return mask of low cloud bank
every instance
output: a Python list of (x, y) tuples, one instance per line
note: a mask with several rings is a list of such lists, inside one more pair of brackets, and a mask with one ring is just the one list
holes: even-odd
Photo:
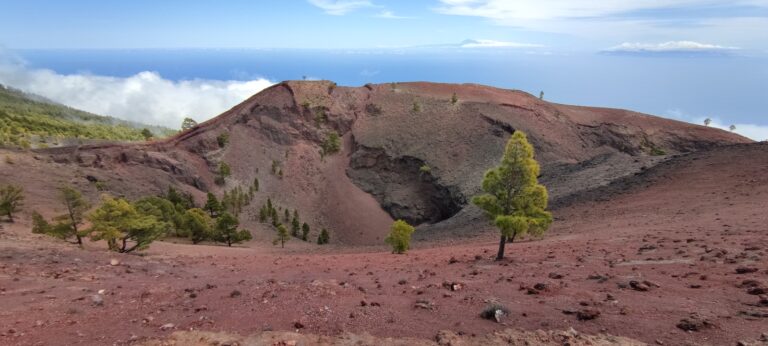
[(200, 79), (176, 81), (166, 79), (156, 72), (145, 71), (125, 78), (87, 74), (60, 74), (54, 71), (45, 69), (30, 69), (18, 60), (5, 59), (8, 61), (0, 61), (0, 83), (28, 92), (40, 95), (59, 103), (75, 108), (102, 115), (108, 115), (127, 120), (149, 124), (178, 128), (185, 117), (191, 117), (198, 121), (207, 120), (225, 111), (274, 83), (265, 79), (238, 81), (204, 80)]
[(634, 43), (626, 42), (616, 46), (603, 50), (604, 53), (629, 54), (677, 54), (681, 53), (690, 54), (726, 54), (738, 50), (738, 48), (717, 45), (692, 41), (670, 41), (661, 43)]

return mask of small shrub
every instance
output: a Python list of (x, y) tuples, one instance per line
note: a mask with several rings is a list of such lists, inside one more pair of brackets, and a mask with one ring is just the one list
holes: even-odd
[(455, 105), (458, 101), (458, 98), (456, 93), (454, 92), (452, 95), (451, 100), (451, 104)]
[(392, 253), (403, 254), (409, 249), (411, 237), (415, 230), (413, 226), (402, 220), (398, 220), (393, 223), (390, 230), (390, 233), (385, 240), (385, 242), (393, 247)]
[(13, 214), (19, 210), (23, 204), (24, 197), (23, 193), (23, 189), (21, 186), (8, 185), (0, 187), (0, 215), (6, 215), (10, 222), (14, 222)]
[(328, 87), (328, 92), (330, 95), (333, 91), (337, 86), (338, 85), (334, 82), (330, 82), (329, 86)]
[(6, 155), (5, 158), (5, 163), (10, 164), (14, 164), (14, 162), (10, 156)]
[(328, 123), (328, 116), (326, 112), (325, 108), (319, 107), (317, 107), (315, 113), (315, 118), (314, 118), (316, 126), (318, 126), (324, 123)]
[(366, 113), (372, 116), (377, 116), (382, 114), (382, 111), (381, 107), (375, 104), (371, 103), (370, 103), (365, 106), (365, 109)]
[(412, 110), (414, 113), (418, 113), (421, 112), (421, 104), (416, 101), (414, 101), (412, 106)]
[(229, 134), (225, 133), (221, 133), (221, 134), (217, 136), (217, 142), (220, 148), (224, 148), (227, 144), (229, 139)]
[(321, 145), (321, 156), (324, 156), (334, 154), (340, 151), (341, 143), (339, 135), (335, 131), (330, 133), (326, 138)]
[(94, 184), (97, 190), (101, 192), (106, 190), (107, 188), (106, 184), (102, 181), (98, 181), (94, 183)]
[(215, 181), (215, 183), (219, 185), (224, 185), (226, 181), (226, 178), (230, 176), (231, 174), (231, 167), (225, 162), (221, 162), (219, 165), (217, 178), (216, 176)]
[(141, 134), (144, 138), (145, 140), (149, 140), (154, 137), (154, 135), (149, 129), (145, 128), (141, 131)]
[(663, 149), (656, 147), (652, 147), (651, 150), (650, 154), (653, 156), (661, 156), (666, 155), (666, 151)]
[(420, 173), (425, 174), (427, 174), (431, 172), (431, 167), (429, 165), (425, 164), (423, 164), (419, 169)]

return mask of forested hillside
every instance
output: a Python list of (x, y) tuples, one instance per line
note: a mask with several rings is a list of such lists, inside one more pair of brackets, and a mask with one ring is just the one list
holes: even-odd
[(0, 85), (0, 146), (6, 146), (27, 148), (63, 145), (68, 139), (83, 140), (112, 140), (133, 141), (144, 140), (154, 137), (164, 137), (174, 132), (170, 129), (134, 123), (110, 117), (97, 115), (54, 103), (36, 95), (27, 94), (21, 91)]

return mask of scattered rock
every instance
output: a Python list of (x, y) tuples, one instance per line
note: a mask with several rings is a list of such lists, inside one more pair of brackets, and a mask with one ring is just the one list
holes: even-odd
[(552, 272), (548, 274), (548, 277), (552, 279), (561, 279), (564, 277), (561, 274)]
[(448, 262), (450, 264), (458, 263), (460, 261), (454, 257), (451, 257)]
[(648, 291), (650, 288), (646, 285), (640, 282), (634, 280), (629, 282), (629, 286), (633, 289), (637, 291)]
[(295, 329), (303, 329), (305, 327), (301, 322), (295, 321), (293, 325)]
[(445, 281), (442, 285), (443, 287), (448, 289), (452, 291), (458, 291), (462, 289), (463, 287), (463, 283)]
[(104, 299), (102, 295), (101, 294), (91, 295), (91, 301), (93, 306), (103, 306), (104, 302)]
[(758, 268), (752, 267), (737, 267), (735, 271), (738, 274), (742, 274), (753, 273), (758, 271)]
[(414, 305), (415, 308), (423, 309), (428, 310), (434, 310), (436, 305), (432, 302), (428, 300), (418, 300)]
[(110, 260), (110, 265), (112, 266), (116, 266), (120, 264), (120, 261), (118, 259), (114, 258)]
[(238, 290), (234, 290), (230, 293), (230, 297), (233, 298), (239, 297), (243, 294)]
[(762, 306), (768, 306), (768, 295), (760, 295), (758, 304)]
[(600, 316), (601, 312), (599, 310), (592, 308), (586, 308), (580, 310), (576, 312), (576, 315), (577, 319), (581, 321), (592, 320)]
[(712, 322), (695, 314), (691, 314), (688, 318), (682, 318), (676, 327), (685, 331), (693, 331), (693, 332), (711, 328), (715, 326)]
[(501, 323), (502, 317), (509, 315), (509, 310), (505, 307), (499, 304), (490, 304), (481, 312), (480, 316), (485, 319), (492, 320), (498, 323)]
[(174, 328), (176, 326), (172, 323), (166, 323), (160, 327), (161, 330), (166, 331)]

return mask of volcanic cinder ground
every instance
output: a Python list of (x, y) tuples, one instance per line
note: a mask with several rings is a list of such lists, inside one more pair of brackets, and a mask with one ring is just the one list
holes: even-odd
[[(24, 152), (1, 150), (0, 182), (23, 185), (28, 199), (16, 223), (3, 223), (0, 237), (0, 343), (12, 345), (206, 344), (414, 344), (473, 345), (496, 344), (570, 345), (609, 344), (722, 345), (765, 343), (768, 331), (768, 213), (768, 146), (724, 131), (618, 110), (553, 104), (520, 92), (473, 85), (405, 83), (348, 88), (325, 82), (286, 82), (268, 89), (222, 115), (174, 138), (154, 143), (70, 147)], [(260, 178), (262, 187), (241, 219), (255, 240), (232, 248), (212, 244), (194, 245), (178, 238), (156, 242), (141, 255), (108, 253), (102, 243), (88, 242), (83, 249), (31, 233), (29, 213), (36, 209), (48, 217), (62, 212), (53, 195), (60, 184), (78, 185), (93, 202), (99, 197), (94, 178), (106, 192), (131, 198), (160, 193), (171, 186), (193, 193), (201, 203), (205, 191), (219, 192)], [(543, 168), (540, 181), (549, 187), (555, 222), (545, 237), (508, 244), (506, 260), (494, 261), (497, 233), (468, 201), (478, 190), (483, 172), (497, 163), (509, 134), (520, 129), (528, 134)], [(283, 248), (271, 246), (274, 230), (250, 217), (267, 199), (300, 212), (316, 233), (322, 226), (331, 230), (332, 244), (320, 246), (293, 239)], [(418, 225), (411, 252), (393, 256), (381, 243), (392, 220), (400, 217)], [(344, 136), (342, 152), (321, 158), (318, 146), (331, 130)], [(499, 323), (480, 318), (480, 311), (494, 302), (510, 309)], [(234, 171), (223, 188), (213, 183), (217, 163), (228, 162)], [(229, 143), (223, 149), (215, 141), (220, 133), (229, 133)], [(273, 161), (285, 172), (282, 177), (269, 172)], [(428, 175), (418, 168), (430, 166)]]

